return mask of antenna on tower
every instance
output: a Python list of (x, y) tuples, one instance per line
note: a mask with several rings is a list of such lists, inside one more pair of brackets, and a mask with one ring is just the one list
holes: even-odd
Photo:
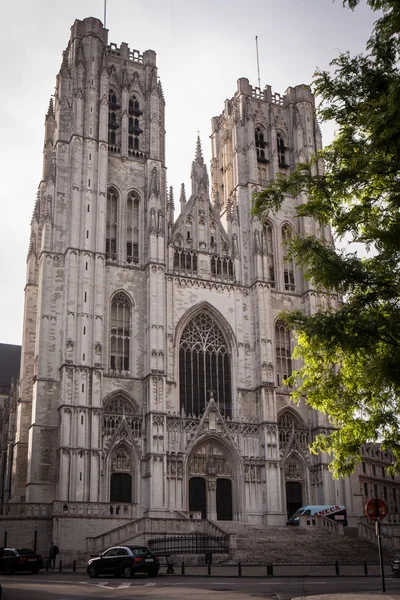
[(106, 12), (107, 4), (107, 0), (104, 0), (104, 28), (106, 28)]
[(258, 80), (258, 85), (259, 89), (261, 89), (260, 78), (259, 58), (258, 43), (258, 36), (255, 36), (256, 48), (257, 62)]

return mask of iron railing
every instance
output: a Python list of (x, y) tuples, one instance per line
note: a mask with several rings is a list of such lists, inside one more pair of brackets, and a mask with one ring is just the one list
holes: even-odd
[(225, 554), (229, 553), (229, 536), (210, 536), (206, 534), (197, 534), (199, 533), (176, 536), (164, 536), (157, 538), (150, 539), (147, 546), (155, 553), (184, 554), (193, 554), (216, 553)]

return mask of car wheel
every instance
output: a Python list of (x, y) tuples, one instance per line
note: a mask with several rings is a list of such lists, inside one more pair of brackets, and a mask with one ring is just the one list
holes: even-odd
[(122, 576), (127, 579), (131, 578), (133, 573), (132, 569), (129, 565), (125, 565), (122, 571)]
[(154, 571), (149, 571), (148, 574), (149, 577), (153, 577), (157, 576), (158, 572), (158, 570), (152, 570)]
[(5, 573), (6, 575), (10, 575), (14, 574), (14, 569), (12, 565), (10, 564), (6, 564), (5, 567)]
[(90, 577), (92, 578), (96, 578), (98, 577), (98, 573), (96, 568), (93, 566), (89, 568), (88, 572)]
[(32, 572), (32, 574), (38, 574), (40, 569), (33, 569)]

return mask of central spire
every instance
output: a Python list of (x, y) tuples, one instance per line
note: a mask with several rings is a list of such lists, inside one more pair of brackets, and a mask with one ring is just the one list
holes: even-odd
[(199, 133), (198, 133), (196, 146), (195, 161), (193, 161), (202, 165), (204, 164), (204, 160), (203, 158), (201, 142)]
[(203, 194), (207, 199), (209, 196), (209, 181), (206, 167), (203, 156), (200, 136), (198, 133), (196, 145), (195, 158), (192, 164), (191, 178), (192, 184), (192, 196), (197, 196)]

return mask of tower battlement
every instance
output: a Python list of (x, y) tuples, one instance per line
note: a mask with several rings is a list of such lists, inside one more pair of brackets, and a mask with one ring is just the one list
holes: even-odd
[(240, 78), (237, 82), (237, 90), (233, 98), (226, 100), (224, 110), (221, 115), (217, 116), (212, 119), (213, 126), (213, 130), (218, 128), (221, 123), (223, 118), (231, 114), (233, 104), (241, 96), (246, 96), (254, 100), (259, 101), (279, 107), (286, 108), (292, 104), (297, 104), (303, 102), (307, 102), (311, 104), (314, 109), (315, 105), (315, 99), (310, 87), (306, 84), (302, 84), (292, 87), (288, 87), (284, 94), (273, 92), (271, 86), (267, 85), (262, 89), (259, 87), (253, 87), (247, 78)]

